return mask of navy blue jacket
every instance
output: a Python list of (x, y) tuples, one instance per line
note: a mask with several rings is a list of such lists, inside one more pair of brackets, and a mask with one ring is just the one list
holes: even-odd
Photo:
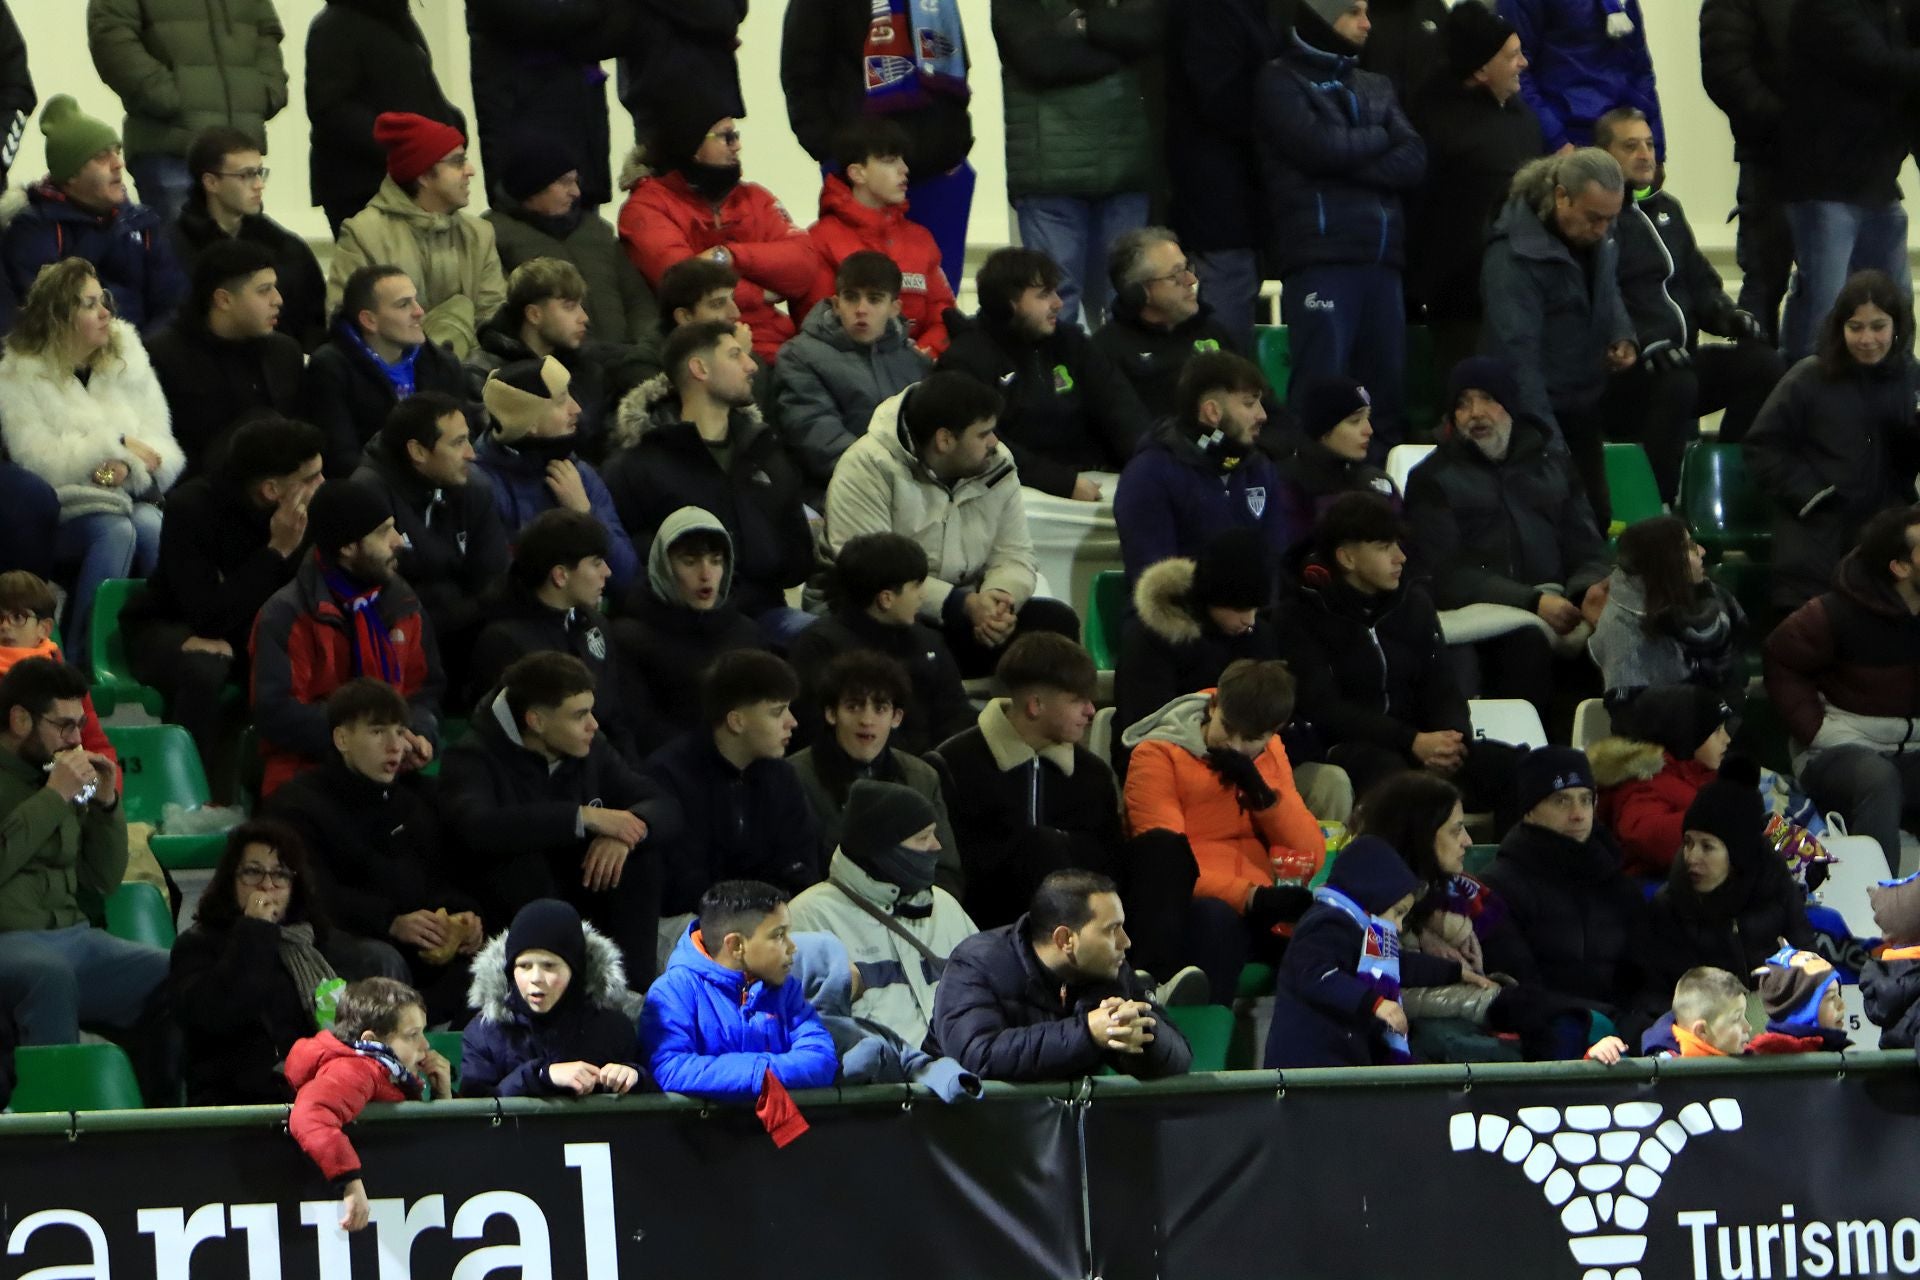
[(7, 289), (0, 289), (6, 312), (0, 316), (0, 333), (12, 328), (14, 306), (24, 297), (42, 267), (70, 257), (83, 257), (93, 264), (102, 285), (113, 293), (115, 312), (146, 336), (163, 326), (186, 296), (190, 283), (174, 255), (171, 237), (159, 215), (147, 206), (128, 202), (100, 215), (75, 206), (49, 184), (41, 183), (28, 190), (28, 202), (0, 234), (0, 267), (4, 267)]
[(471, 1097), (574, 1097), (572, 1091), (555, 1085), (547, 1069), (560, 1063), (583, 1061), (599, 1066), (615, 1063), (633, 1067), (642, 1077), (635, 1091), (650, 1088), (650, 1074), (638, 1047), (634, 997), (627, 990), (618, 948), (590, 925), (584, 925), (584, 961), (556, 1006), (547, 1014), (535, 1015), (520, 996), (512, 976), (512, 958), (506, 954), (507, 932), (499, 932), (473, 958), (469, 1004), (478, 1012), (462, 1031), (461, 1094)]
[(1114, 518), (1119, 531), (1127, 580), (1131, 585), (1147, 567), (1171, 556), (1197, 557), (1212, 539), (1231, 528), (1250, 527), (1262, 531), (1276, 566), (1287, 548), (1296, 519), (1274, 463), (1260, 450), (1251, 451), (1235, 468), (1223, 472), (1186, 430), (1169, 421), (1143, 442), (1122, 473), (1114, 503)]
[[(491, 431), (481, 438), (476, 449), (476, 463), (491, 483), (494, 500), (510, 539), (535, 516), (558, 505), (546, 483), (546, 459), (532, 452), (522, 452), (500, 444)], [(592, 465), (576, 455), (573, 460), (591, 506), (591, 515), (606, 528), (609, 539), (608, 562), (613, 590), (623, 590), (637, 582), (641, 569), (641, 560), (621, 520), (606, 483)]]
[(1171, 182), (1171, 221), (1189, 254), (1256, 248), (1260, 242), (1260, 188), (1256, 144), (1256, 82), (1261, 68), (1281, 53), (1286, 33), (1272, 15), (1273, 0), (1185, 0), (1170, 7), (1166, 78), (1167, 166)]
[(1396, 100), (1387, 77), (1358, 69), (1356, 59), (1310, 46), (1295, 33), (1281, 57), (1262, 68), (1257, 83), (1257, 145), (1264, 188), (1265, 244), (1272, 268), (1282, 276), (1314, 266), (1382, 264), (1400, 268), (1405, 262), (1404, 196), (1418, 187), (1425, 172), (1426, 148)]
[(767, 881), (794, 895), (822, 879), (824, 864), (816, 823), (798, 775), (785, 759), (761, 759), (737, 770), (719, 751), (704, 727), (682, 735), (652, 756), (645, 774), (666, 793), (677, 798), (685, 816), (685, 829), (665, 856), (661, 909), (663, 916), (695, 912), (702, 894), (714, 883), (734, 878)]
[[(1497, 11), (1516, 28), (1530, 65), (1521, 78), (1521, 93), (1540, 119), (1547, 153), (1569, 143), (1579, 146), (1591, 145), (1593, 123), (1606, 112), (1627, 105), (1647, 114), (1658, 154), (1664, 160), (1664, 132), (1640, 0), (1624, 0), (1624, 11), (1635, 27), (1632, 33), (1616, 40), (1607, 34), (1607, 17), (1600, 0), (1498, 0)], [(1808, 3), (1803, 8), (1826, 8)]]

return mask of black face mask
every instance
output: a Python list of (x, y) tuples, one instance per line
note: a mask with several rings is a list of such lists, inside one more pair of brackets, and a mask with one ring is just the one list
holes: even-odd
[(526, 436), (508, 446), (521, 455), (547, 462), (562, 460), (571, 457), (578, 443), (577, 434), (571, 433), (557, 437), (542, 437)]
[(938, 854), (934, 852), (911, 849), (903, 845), (898, 845), (868, 856), (864, 861), (864, 869), (880, 880), (896, 885), (905, 897), (929, 890), (934, 885)]
[(741, 180), (742, 170), (740, 164), (720, 165), (710, 165), (698, 162), (689, 162), (682, 170), (692, 188), (710, 201), (719, 201), (725, 198)]

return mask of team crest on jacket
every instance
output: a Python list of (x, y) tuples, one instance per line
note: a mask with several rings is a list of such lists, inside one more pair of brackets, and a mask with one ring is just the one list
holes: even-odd
[(461, 555), (463, 556), (467, 553), (468, 547), (468, 533), (463, 530), (456, 534), (456, 544)]
[(1254, 518), (1258, 519), (1262, 517), (1267, 499), (1267, 492), (1264, 486), (1249, 486), (1245, 492), (1245, 496), (1247, 507)]
[(602, 629), (593, 626), (586, 634), (585, 640), (588, 651), (596, 661), (605, 661), (607, 654), (607, 647)]

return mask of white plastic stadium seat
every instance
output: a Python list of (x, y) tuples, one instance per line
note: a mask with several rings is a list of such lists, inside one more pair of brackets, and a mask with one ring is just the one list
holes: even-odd
[(1598, 698), (1588, 698), (1579, 703), (1575, 711), (1572, 730), (1572, 746), (1584, 750), (1611, 733), (1610, 715), (1603, 700)]
[(1523, 699), (1473, 699), (1468, 702), (1474, 737), (1495, 740), (1517, 746), (1541, 747), (1547, 744), (1547, 736), (1535, 706)]
[(1428, 444), (1400, 444), (1392, 447), (1387, 454), (1385, 468), (1390, 479), (1401, 495), (1405, 494), (1410, 473), (1434, 451), (1435, 446)]
[(1114, 725), (1116, 707), (1106, 706), (1098, 709), (1088, 731), (1085, 744), (1090, 752), (1112, 765), (1112, 746), (1115, 735)]
[(1893, 877), (1878, 841), (1866, 836), (1826, 837), (1821, 843), (1838, 860), (1828, 868), (1828, 877), (1817, 894), (1823, 904), (1839, 913), (1855, 937), (1865, 939), (1879, 937), (1879, 930), (1874, 921), (1867, 892), (1879, 882)]

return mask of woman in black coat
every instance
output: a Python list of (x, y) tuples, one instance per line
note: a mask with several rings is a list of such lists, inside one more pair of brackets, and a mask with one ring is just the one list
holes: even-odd
[(314, 1033), (316, 989), (337, 976), (321, 951), (329, 932), (299, 836), (276, 822), (254, 821), (235, 827), (197, 907), (194, 925), (179, 936), (172, 950), (169, 986), (174, 1015), (185, 1034), (184, 1074), (189, 1105), (232, 1105), (291, 1102), (294, 1095), (279, 1067), (292, 1043)]

